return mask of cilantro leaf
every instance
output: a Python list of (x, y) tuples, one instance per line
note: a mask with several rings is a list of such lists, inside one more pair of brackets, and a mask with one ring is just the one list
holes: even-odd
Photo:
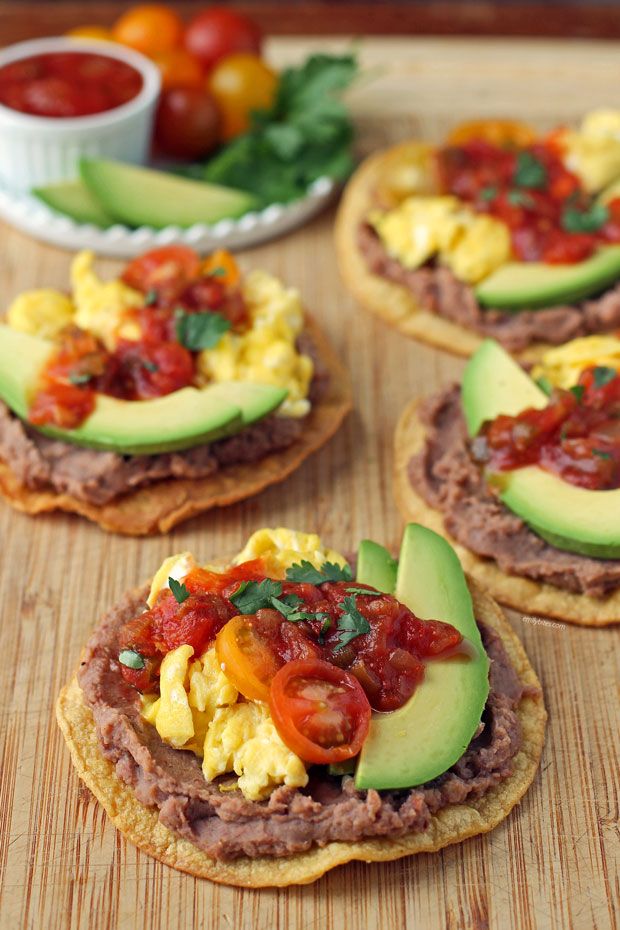
[(119, 662), (126, 667), (137, 670), (145, 669), (145, 662), (143, 656), (135, 650), (129, 649), (125, 649), (120, 651), (118, 658)]
[(346, 588), (347, 593), (348, 593), (373, 597), (377, 597), (381, 596), (381, 592), (374, 590), (370, 589), (370, 590), (360, 586), (352, 586)]
[(498, 194), (499, 190), (496, 185), (488, 185), (480, 190), (478, 194), (479, 199), (483, 201), (490, 201), (494, 199)]
[(527, 191), (520, 189), (513, 189), (508, 192), (507, 197), (508, 201), (513, 205), (519, 206), (523, 206), (528, 208), (533, 206), (533, 200), (531, 196)]
[(513, 178), (514, 184), (518, 187), (522, 187), (536, 189), (544, 188), (547, 182), (547, 171), (545, 166), (541, 160), (532, 152), (528, 150), (518, 151), (515, 173)]
[(302, 560), (301, 563), (297, 563), (287, 568), (286, 577), (288, 581), (318, 585), (328, 582), (349, 581), (353, 578), (352, 571), (348, 565), (341, 566), (335, 563), (327, 562), (323, 563), (320, 570), (315, 568), (312, 563), (306, 560)]
[(355, 597), (351, 596), (344, 599), (342, 604), (343, 612), (337, 622), (337, 628), (340, 635), (338, 644), (333, 651), (338, 652), (354, 639), (361, 635), (370, 632), (371, 628), (370, 624), (366, 618), (360, 613), (356, 606)]
[(87, 372), (71, 372), (69, 375), (69, 380), (72, 385), (79, 386), (84, 385), (88, 383), (92, 380), (93, 375)]
[(197, 351), (212, 348), (218, 344), (222, 337), (231, 327), (230, 321), (220, 314), (215, 312), (209, 312), (187, 313), (181, 310), (177, 313), (176, 332), (178, 341), (186, 348), (192, 351)]
[(282, 593), (282, 583), (268, 578), (260, 582), (252, 581), (243, 581), (229, 599), (239, 610), (241, 614), (255, 614), (258, 610), (273, 607), (272, 601), (280, 597)]
[(190, 597), (190, 593), (185, 585), (172, 577), (168, 577), (168, 583), (169, 587), (177, 603), (181, 604)]
[(207, 276), (210, 277), (222, 277), (226, 276), (226, 270), (223, 266), (218, 266), (208, 271)]
[(583, 385), (577, 385), (571, 386), (570, 391), (576, 398), (578, 402), (581, 402), (584, 394), (585, 388)]
[(152, 306), (156, 304), (158, 300), (158, 293), (156, 289), (152, 288), (145, 293), (144, 300), (145, 306)]
[(596, 449), (598, 448), (593, 448), (592, 451), (593, 454), (602, 459), (608, 460), (612, 458), (611, 453), (604, 450)]
[(593, 202), (589, 208), (581, 210), (571, 206), (566, 206), (562, 213), (561, 225), (564, 230), (571, 233), (592, 233), (598, 231), (607, 221), (609, 217), (609, 209), (602, 203)]
[(611, 382), (617, 376), (618, 372), (613, 368), (606, 366), (596, 366), (594, 369), (594, 383), (595, 387), (599, 388), (604, 386)]
[(142, 359), (141, 362), (142, 366), (148, 371), (152, 373), (159, 371), (159, 366), (155, 363), (148, 359)]

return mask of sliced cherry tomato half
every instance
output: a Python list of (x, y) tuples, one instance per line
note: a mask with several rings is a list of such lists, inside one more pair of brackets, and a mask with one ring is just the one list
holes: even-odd
[(238, 615), (229, 620), (216, 637), (215, 645), (218, 661), (224, 670), (227, 677), (242, 695), (250, 700), (268, 701), (270, 694), (270, 684), (282, 662), (270, 647), (268, 641), (261, 635), (260, 626), (254, 616)]
[(372, 709), (362, 687), (355, 677), (348, 672), (322, 660), (311, 659), (288, 662), (278, 671), (271, 684), (270, 705), (271, 714), (279, 734), (287, 746), (307, 763), (330, 764), (352, 758), (358, 754), (368, 733)]
[(152, 289), (157, 290), (171, 286), (181, 288), (200, 273), (200, 258), (194, 250), (186, 246), (172, 245), (151, 250), (129, 262), (122, 275), (122, 279), (127, 285), (145, 293)]

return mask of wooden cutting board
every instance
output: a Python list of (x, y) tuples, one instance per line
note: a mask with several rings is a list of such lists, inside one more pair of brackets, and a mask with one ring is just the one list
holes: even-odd
[[(519, 808), (491, 834), (442, 851), (383, 865), (349, 864), (309, 887), (251, 892), (216, 886), (165, 868), (124, 841), (74, 773), (53, 716), (54, 698), (77, 664), (80, 649), (101, 612), (130, 587), (151, 576), (166, 555), (189, 548), (204, 560), (239, 548), (255, 527), (281, 525), (319, 532), (329, 544), (346, 552), (367, 535), (397, 548), (402, 526), (391, 493), (392, 437), (398, 414), (409, 399), (460, 376), (462, 362), (407, 341), (358, 309), (339, 283), (331, 234), (333, 214), (327, 213), (302, 231), (241, 256), (245, 267), (263, 266), (298, 287), (351, 369), (357, 407), (340, 434), (286, 483), (242, 504), (193, 520), (164, 538), (137, 540), (109, 536), (84, 521), (62, 516), (27, 518), (0, 504), (0, 925), (1, 929), (64, 930), (68, 928), (158, 930), (192, 927), (208, 930), (386, 930), (451, 928), (513, 930), (611, 930), (618, 901), (618, 630), (588, 630), (516, 615), (510, 617), (543, 682), (551, 717), (540, 774)], [(350, 96), (365, 150), (419, 131), (438, 139), (453, 122), (476, 115), (512, 115), (546, 128), (600, 104), (620, 106), (620, 45), (596, 44), (436, 40), (364, 40), (360, 51), (371, 72)], [(0, 289), (3, 304), (23, 289), (45, 286), (67, 287), (70, 256), (0, 227)], [(311, 48), (342, 48), (343, 44), (281, 39), (271, 45), (276, 63), (296, 61)], [(102, 272), (113, 273), (119, 265), (101, 261)]]

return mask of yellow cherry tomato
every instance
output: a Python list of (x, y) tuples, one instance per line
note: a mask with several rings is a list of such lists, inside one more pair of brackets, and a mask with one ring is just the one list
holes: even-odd
[(75, 27), (67, 32), (67, 36), (78, 38), (95, 39), (103, 41), (114, 41), (111, 30), (105, 27), (97, 25), (86, 25)]
[(184, 27), (181, 18), (171, 7), (161, 4), (142, 4), (131, 8), (121, 15), (112, 28), (114, 40), (133, 48), (149, 56), (153, 56), (179, 46), (181, 42)]
[(519, 121), (499, 119), (479, 119), (460, 123), (451, 130), (447, 138), (448, 143), (454, 145), (462, 145), (473, 140), (481, 140), (502, 147), (524, 147), (533, 143), (537, 137), (533, 128), (527, 124)]
[(268, 108), (273, 102), (278, 84), (278, 77), (261, 59), (258, 55), (251, 53), (238, 53), (226, 57), (216, 64), (208, 79), (208, 88), (216, 101), (222, 117), (222, 138), (228, 140), (248, 130), (250, 123), (250, 115), (252, 111)]
[(270, 647), (268, 639), (262, 634), (260, 624), (254, 616), (238, 615), (229, 620), (216, 636), (215, 647), (218, 661), (228, 680), (249, 700), (269, 701), (270, 683), (282, 662)]

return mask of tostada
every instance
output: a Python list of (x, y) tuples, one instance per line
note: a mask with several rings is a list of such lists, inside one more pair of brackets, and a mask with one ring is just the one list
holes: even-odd
[(397, 563), (382, 546), (367, 540), (360, 543), (354, 572), (341, 555), (324, 547), (319, 537), (286, 529), (258, 530), (234, 559), (199, 568), (189, 552), (166, 559), (149, 586), (130, 592), (106, 615), (84, 650), (77, 675), (57, 699), (57, 716), (77, 770), (122, 833), (147, 852), (173, 867), (220, 882), (253, 887), (311, 882), (331, 868), (351, 860), (380, 861), (437, 849), (492, 829), (506, 817), (534, 779), (542, 750), (546, 714), (539, 682), (517, 638), (495, 603), (475, 583), (467, 581), (454, 551), (443, 538), (419, 525), (407, 526)]
[(594, 627), (620, 622), (620, 339), (615, 336), (590, 336), (548, 351), (530, 377), (495, 341), (485, 341), (467, 364), (461, 386), (451, 385), (426, 400), (411, 402), (401, 417), (395, 437), (395, 488), (400, 508), (406, 519), (415, 519), (446, 535), (453, 543), (466, 570), (499, 601), (530, 614), (539, 613)]
[(345, 283), (360, 303), (410, 336), (461, 355), (470, 355), (484, 338), (493, 338), (525, 360), (535, 360), (544, 346), (620, 328), (620, 111), (601, 110), (590, 113), (577, 130), (560, 129), (539, 138), (524, 125), (498, 121), (480, 122), (464, 127), (439, 146), (410, 141), (372, 155), (358, 170), (347, 186), (336, 221), (336, 243), (340, 269)]
[(284, 478), (335, 433), (351, 406), (347, 373), (318, 326), (304, 310), (299, 294), (262, 269), (243, 274), (230, 254), (222, 251), (202, 260), (190, 247), (168, 246), (147, 253), (128, 263), (119, 279), (103, 281), (94, 273), (92, 252), (78, 253), (71, 267), (71, 294), (45, 289), (23, 293), (14, 300), (0, 329), (0, 493), (15, 506), (31, 514), (58, 509), (80, 513), (111, 531), (136, 535), (164, 532), (182, 520), (207, 509), (241, 500)]

